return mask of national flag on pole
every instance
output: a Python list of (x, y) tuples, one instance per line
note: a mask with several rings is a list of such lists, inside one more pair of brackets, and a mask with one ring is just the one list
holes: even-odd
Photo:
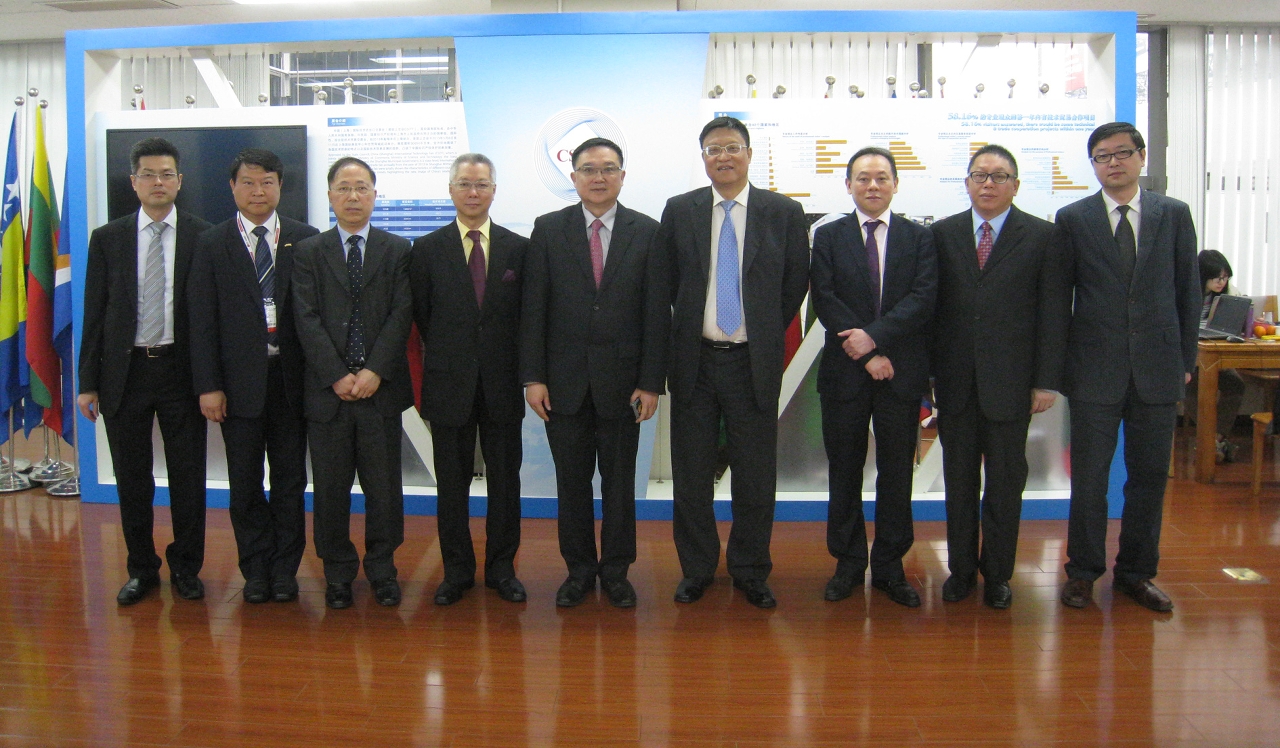
[(37, 108), (35, 118), (35, 147), (29, 196), (28, 245), (26, 359), (31, 368), (29, 398), (41, 408), (44, 422), (57, 433), (61, 433), (62, 423), (61, 371), (59, 357), (54, 348), (54, 292), (56, 252), (55, 243), (59, 228), (59, 219), (45, 143), (42, 109)]
[[(57, 224), (56, 238), (57, 252), (55, 263), (55, 279), (53, 303), (53, 319), (54, 347), (60, 360), (61, 374), (61, 404), (63, 416), (60, 433), (69, 445), (75, 446), (74, 432), (75, 396), (73, 350), (70, 251), (70, 232), (64, 228), (68, 225), (68, 202), (64, 200), (60, 220)], [(64, 171), (64, 199), (69, 171)]]
[[(25, 326), (26, 306), (26, 275), (23, 263), (24, 247), (18, 172), (17, 141), (18, 118), (14, 113), (7, 152), (2, 204), (0, 202), (0, 417), (7, 417), (11, 409), (20, 403), (24, 395), (23, 374), (26, 364), (21, 345)], [(7, 441), (10, 435), (7, 424), (0, 426), (0, 443)]]

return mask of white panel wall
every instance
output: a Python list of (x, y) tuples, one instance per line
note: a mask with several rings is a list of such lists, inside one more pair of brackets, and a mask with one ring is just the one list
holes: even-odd
[[(55, 187), (60, 203), (63, 195), (62, 185), (66, 156), (66, 84), (64, 46), (59, 42), (0, 45), (0, 102), (5, 102), (0, 119), (0, 164), (3, 164), (12, 112), (19, 111), (20, 184), (25, 212), (31, 175), (31, 155), (34, 149), (33, 130), (37, 102), (42, 99), (50, 104), (44, 111), (46, 145)], [(19, 95), (29, 100), (28, 91), (31, 87), (39, 90), (38, 97), (19, 108), (14, 107), (13, 100)]]

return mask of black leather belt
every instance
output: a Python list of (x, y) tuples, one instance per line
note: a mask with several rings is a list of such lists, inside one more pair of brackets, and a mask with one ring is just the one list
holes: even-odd
[(166, 344), (155, 346), (136, 346), (132, 349), (134, 353), (148, 358), (157, 358), (169, 356), (173, 353), (174, 344)]
[(717, 341), (703, 338), (701, 342), (704, 347), (719, 351), (732, 351), (741, 349), (748, 346), (748, 342)]

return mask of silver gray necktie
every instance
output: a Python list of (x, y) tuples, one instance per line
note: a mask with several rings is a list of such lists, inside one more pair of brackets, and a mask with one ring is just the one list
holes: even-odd
[(143, 283), (140, 293), (142, 315), (139, 328), (139, 337), (148, 346), (158, 345), (163, 336), (165, 319), (165, 266), (162, 236), (167, 224), (163, 222), (153, 222), (149, 227), (152, 233), (146, 260)]

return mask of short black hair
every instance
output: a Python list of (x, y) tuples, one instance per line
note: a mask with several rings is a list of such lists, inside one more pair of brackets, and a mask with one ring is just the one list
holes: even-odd
[(708, 134), (717, 129), (730, 129), (736, 131), (741, 135), (746, 146), (750, 148), (750, 135), (748, 129), (744, 123), (736, 118), (728, 116), (722, 116), (713, 119), (704, 126), (699, 136), (699, 145), (702, 146)]
[(168, 140), (158, 137), (150, 137), (139, 141), (132, 146), (130, 153), (130, 163), (132, 170), (136, 173), (139, 167), (140, 158), (152, 156), (172, 156), (176, 169), (180, 162), (180, 156), (176, 147)]
[[(1202, 294), (1207, 283), (1212, 280), (1219, 278), (1224, 273), (1228, 276), (1228, 280), (1234, 275), (1230, 264), (1226, 257), (1218, 250), (1209, 249), (1199, 252), (1199, 262), (1201, 281), (1201, 288)], [(1224, 287), (1224, 292), (1228, 291)]]
[(846, 168), (846, 181), (851, 180), (852, 176), (852, 167), (855, 161), (862, 157), (870, 155), (881, 156), (885, 158), (889, 161), (893, 178), (896, 181), (898, 177), (895, 158), (889, 150), (875, 146), (867, 146), (857, 151), (849, 161)]
[(1126, 122), (1111, 122), (1098, 127), (1089, 136), (1087, 144), (1087, 154), (1092, 157), (1094, 148), (1099, 142), (1120, 134), (1129, 134), (1135, 146), (1139, 151), (1145, 150), (1145, 141), (1141, 133), (1133, 124)]
[(608, 139), (600, 137), (595, 137), (585, 141), (573, 150), (571, 156), (571, 164), (576, 168), (578, 157), (587, 150), (598, 147), (606, 147), (611, 149), (617, 154), (620, 168), (623, 165), (624, 157), (620, 147), (615, 143)]
[(268, 150), (257, 148), (248, 148), (241, 151), (233, 160), (230, 170), (230, 178), (233, 183), (238, 177), (238, 172), (242, 166), (258, 166), (266, 173), (275, 173), (279, 181), (283, 182), (284, 168), (282, 160), (275, 154)]
[(1012, 176), (1016, 179), (1018, 175), (1018, 168), (1016, 160), (1012, 153), (1006, 148), (997, 144), (989, 144), (981, 147), (972, 154), (967, 167), (968, 172), (972, 172), (974, 163), (978, 157), (988, 154), (992, 154), (1004, 159), (1009, 163), (1012, 168)]
[(347, 156), (338, 159), (330, 167), (327, 174), (327, 184), (332, 185), (338, 171), (347, 166), (354, 165), (362, 167), (369, 173), (371, 183), (376, 184), (376, 176), (372, 168), (363, 160), (357, 157), (351, 156)]

